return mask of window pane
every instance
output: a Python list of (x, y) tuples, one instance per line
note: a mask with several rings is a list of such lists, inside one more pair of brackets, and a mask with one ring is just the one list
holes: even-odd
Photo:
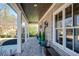
[(58, 13), (55, 17), (56, 23), (56, 28), (58, 28), (62, 27), (62, 12)]
[(79, 29), (75, 29), (74, 32), (75, 39), (74, 42), (74, 49), (78, 54), (79, 52)]
[[(9, 5), (5, 4), (0, 4), (0, 42), (4, 41), (2, 40), (10, 40), (15, 38), (16, 40), (16, 27), (17, 29), (16, 24), (17, 14)], [(4, 39), (4, 38), (5, 38), (6, 39)]]
[(73, 29), (66, 29), (66, 47), (69, 47), (67, 48), (72, 49), (73, 43)]
[(65, 26), (68, 27), (73, 26), (72, 13), (72, 5), (71, 5), (65, 9)]
[(73, 4), (73, 10), (74, 22), (74, 26), (79, 26), (79, 4), (75, 3), (77, 4)]
[(62, 29), (57, 29), (56, 32), (56, 42), (61, 43), (59, 44), (63, 44), (63, 33)]

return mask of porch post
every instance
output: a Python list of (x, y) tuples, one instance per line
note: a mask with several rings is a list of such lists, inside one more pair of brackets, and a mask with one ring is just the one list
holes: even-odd
[(56, 36), (55, 38), (56, 34), (55, 23), (55, 18), (53, 14), (53, 44), (56, 40)]
[(29, 40), (29, 24), (27, 22), (27, 28), (28, 38)]
[(21, 11), (18, 13), (17, 20), (17, 53), (20, 54), (21, 52), (21, 22), (22, 18)]
[(27, 21), (25, 21), (25, 43), (27, 40), (27, 32), (28, 34), (27, 29)]

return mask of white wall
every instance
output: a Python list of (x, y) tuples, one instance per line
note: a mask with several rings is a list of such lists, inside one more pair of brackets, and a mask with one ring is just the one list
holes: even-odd
[[(55, 33), (56, 35), (55, 22), (55, 17), (54, 17), (56, 13), (60, 12), (60, 11), (65, 9), (63, 8), (65, 8), (69, 5), (71, 5), (66, 3), (67, 4), (61, 4), (57, 3), (59, 4), (53, 5), (55, 6), (49, 9), (51, 9), (47, 15), (42, 18), (45, 18), (38, 23), (41, 24), (43, 27), (44, 25), (45, 24), (42, 25), (42, 22), (46, 20), (48, 21), (49, 25), (49, 26), (46, 31), (47, 32), (46, 36), (47, 35), (49, 41), (51, 41), (51, 47), (52, 47), (61, 55), (67, 55), (65, 56), (70, 55), (79, 55), (79, 54), (78, 54), (75, 52), (65, 47), (65, 42), (67, 41), (63, 40), (64, 44), (62, 45), (59, 44), (55, 42), (56, 37)], [(52, 17), (51, 19), (49, 16), (50, 14)], [(64, 39), (66, 35), (64, 35), (63, 37)], [(63, 12), (64, 12), (64, 11), (63, 10)], [(63, 13), (63, 15), (64, 15), (64, 14)], [(63, 23), (64, 25), (64, 22)], [(63, 28), (64, 28), (64, 27), (63, 26)], [(65, 32), (64, 31), (64, 33), (65, 33)], [(51, 38), (50, 39), (50, 37), (51, 37)]]

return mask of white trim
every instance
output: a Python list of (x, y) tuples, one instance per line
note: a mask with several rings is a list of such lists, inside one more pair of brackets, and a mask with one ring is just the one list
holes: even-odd
[(63, 38), (63, 47), (66, 47), (66, 33), (65, 22), (65, 9), (63, 9), (63, 33), (64, 31)]
[[(73, 29), (73, 52), (74, 50), (74, 27)], [(73, 19), (73, 3), (72, 5), (72, 21)]]
[(25, 19), (25, 41), (27, 41), (27, 32), (28, 34), (27, 29), (28, 29), (27, 25), (27, 21)]
[(18, 29), (17, 34), (17, 53), (21, 53), (21, 22), (22, 18), (21, 11), (18, 13), (17, 22), (17, 31)]
[(56, 35), (55, 37), (56, 33), (55, 22), (55, 18), (53, 13), (53, 44), (56, 40), (55, 41), (56, 37)]
[(59, 44), (55, 42), (52, 44), (58, 47), (58, 49), (60, 49), (69, 55), (70, 55), (73, 56), (71, 55), (75, 56), (79, 56), (79, 54), (78, 54), (75, 52), (67, 48), (66, 48)]
[(55, 15), (59, 13), (60, 11), (64, 11), (62, 10), (66, 8), (70, 5), (72, 4), (70, 3), (71, 4), (68, 3), (66, 3), (59, 8), (60, 9), (55, 10), (55, 12), (53, 14)]
[(62, 27), (60, 28), (55, 28), (58, 29), (65, 29)]

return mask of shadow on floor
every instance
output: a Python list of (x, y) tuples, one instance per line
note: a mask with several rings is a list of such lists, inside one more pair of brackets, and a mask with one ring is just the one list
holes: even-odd
[(48, 47), (44, 48), (45, 55), (48, 56), (61, 56), (54, 50), (55, 49), (51, 47)]

